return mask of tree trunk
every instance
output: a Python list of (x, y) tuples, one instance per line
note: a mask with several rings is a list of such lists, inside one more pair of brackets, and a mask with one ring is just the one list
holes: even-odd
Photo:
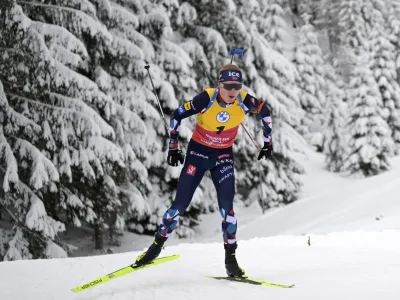
[(102, 224), (100, 224), (96, 223), (94, 227), (95, 248), (96, 249), (102, 250), (104, 246), (103, 243), (104, 232), (104, 228), (103, 228)]

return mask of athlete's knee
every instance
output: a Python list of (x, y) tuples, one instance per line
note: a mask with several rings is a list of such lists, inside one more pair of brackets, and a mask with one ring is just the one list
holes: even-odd
[(177, 198), (171, 206), (170, 209), (173, 209), (179, 211), (179, 214), (181, 214), (185, 212), (188, 207), (190, 203), (190, 200), (189, 202), (179, 201)]

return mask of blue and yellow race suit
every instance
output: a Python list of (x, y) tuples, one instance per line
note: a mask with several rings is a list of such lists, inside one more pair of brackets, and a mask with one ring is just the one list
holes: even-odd
[(222, 228), (224, 243), (231, 244), (236, 242), (237, 221), (233, 208), (233, 202), (235, 191), (234, 162), (232, 147), (238, 132), (238, 128), (248, 113), (257, 113), (261, 118), (264, 137), (264, 143), (272, 144), (271, 129), (271, 120), (270, 111), (263, 101), (258, 99), (242, 90), (232, 104), (225, 104), (219, 94), (219, 88), (208, 88), (174, 111), (170, 123), (170, 149), (177, 149), (180, 123), (185, 118), (197, 114), (196, 126), (189, 143), (184, 164), (180, 176), (175, 201), (164, 215), (158, 233), (167, 238), (177, 225), (180, 215), (186, 210), (192, 199), (194, 192), (200, 183), (205, 172), (209, 170), (217, 192), (218, 203), (222, 219)]

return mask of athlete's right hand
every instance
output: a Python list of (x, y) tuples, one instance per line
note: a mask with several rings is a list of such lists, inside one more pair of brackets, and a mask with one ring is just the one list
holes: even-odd
[(169, 150), (168, 153), (167, 161), (170, 166), (174, 166), (175, 167), (179, 165), (179, 160), (183, 165), (184, 160), (184, 156), (182, 152), (183, 151), (179, 149), (175, 149), (173, 150)]

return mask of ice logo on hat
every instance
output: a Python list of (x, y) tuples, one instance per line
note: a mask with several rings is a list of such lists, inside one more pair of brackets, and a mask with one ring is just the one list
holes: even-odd
[(225, 123), (229, 120), (230, 116), (228, 112), (224, 111), (217, 114), (217, 121), (220, 123)]
[(239, 76), (240, 78), (240, 73), (238, 72), (233, 71), (229, 71), (229, 75), (232, 79), (234, 81), (238, 80)]
[(220, 72), (219, 79), (220, 82), (233, 81), (237, 81), (242, 82), (242, 76), (241, 71), (237, 70), (224, 70)]

